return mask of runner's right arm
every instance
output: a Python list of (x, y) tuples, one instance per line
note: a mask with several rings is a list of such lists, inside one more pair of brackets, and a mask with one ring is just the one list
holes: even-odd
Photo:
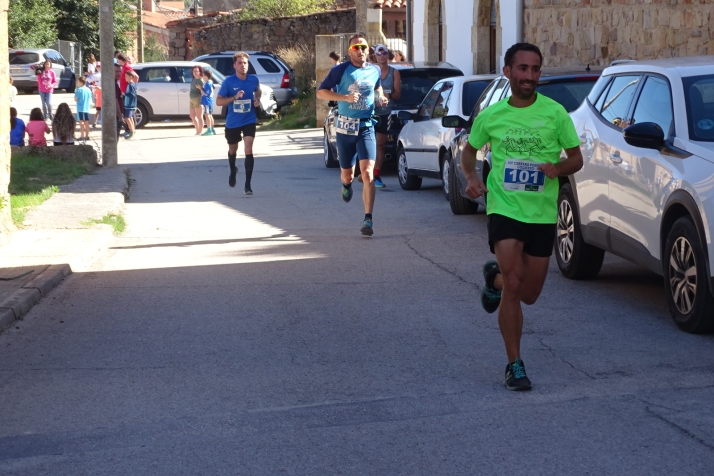
[(339, 84), (346, 69), (349, 65), (349, 63), (343, 63), (335, 67), (333, 67), (317, 89), (317, 98), (320, 99), (330, 101), (342, 101), (351, 103), (355, 103), (359, 100), (360, 96), (359, 92), (353, 91), (348, 94), (343, 94), (333, 91)]

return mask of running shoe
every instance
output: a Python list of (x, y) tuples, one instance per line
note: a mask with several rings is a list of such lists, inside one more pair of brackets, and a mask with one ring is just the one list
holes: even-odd
[(376, 188), (382, 188), (387, 187), (378, 175), (376, 178), (375, 176), (374, 183)]
[(246, 185), (244, 189), (244, 194), (247, 195), (252, 195), (253, 193), (253, 192), (250, 185)]
[(203, 133), (200, 135), (204, 136), (208, 136), (213, 135), (211, 130), (209, 129), (208, 129)]
[(125, 136), (126, 141), (127, 140), (129, 140), (133, 139), (134, 135), (134, 133), (132, 132)]
[(343, 201), (347, 203), (348, 202), (352, 199), (353, 193), (352, 187), (348, 188), (344, 186), (344, 183), (341, 190), (341, 194)]
[(495, 276), (501, 272), (496, 261), (490, 260), (485, 263), (483, 267), (483, 274), (485, 283), (481, 291), (481, 302), (484, 309), (488, 314), (495, 312), (499, 307), (501, 299), (501, 291), (496, 289), (494, 285)]
[(366, 236), (370, 236), (373, 235), (373, 224), (372, 219), (368, 218), (365, 218), (363, 225), (361, 229), (361, 233)]
[(513, 391), (521, 391), (530, 390), (532, 386), (531, 382), (526, 375), (524, 364), (520, 358), (516, 358), (513, 363), (507, 365), (505, 373), (505, 385), (508, 390)]

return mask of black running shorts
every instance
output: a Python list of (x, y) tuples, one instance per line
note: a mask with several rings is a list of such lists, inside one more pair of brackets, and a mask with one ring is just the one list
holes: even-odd
[(519, 221), (502, 215), (494, 214), (488, 215), (488, 239), (491, 252), (495, 254), (494, 245), (497, 242), (506, 239), (515, 239), (524, 243), (523, 251), (530, 256), (539, 257), (549, 257), (552, 255), (556, 229), (556, 224), (532, 224)]
[(390, 113), (385, 115), (379, 115), (377, 124), (374, 127), (375, 133), (387, 134), (388, 132)]
[(236, 144), (242, 140), (241, 134), (245, 137), (255, 137), (256, 129), (256, 123), (252, 123), (241, 127), (235, 128), (225, 128), (225, 136), (228, 144), (231, 145)]

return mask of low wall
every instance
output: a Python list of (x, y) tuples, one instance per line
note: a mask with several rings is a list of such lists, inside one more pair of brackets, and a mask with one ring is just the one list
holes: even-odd
[(72, 146), (57, 146), (35, 147), (28, 146), (22, 147), (11, 146), (11, 153), (13, 157), (32, 155), (37, 155), (55, 158), (59, 160), (80, 162), (94, 165), (98, 165), (98, 155), (97, 151), (93, 146), (87, 145), (74, 145)]
[(261, 19), (222, 23), (203, 28), (193, 33), (193, 45), (191, 53), (194, 58), (200, 55), (217, 51), (252, 50), (273, 51), (279, 47), (286, 47), (301, 44), (314, 48), (316, 35), (328, 35), (348, 31), (355, 31), (355, 8), (308, 15), (270, 19)]
[(706, 0), (524, 0), (524, 41), (534, 43), (542, 50), (544, 57), (544, 66), (607, 65), (613, 60), (629, 58), (637, 60), (714, 54), (714, 2)]

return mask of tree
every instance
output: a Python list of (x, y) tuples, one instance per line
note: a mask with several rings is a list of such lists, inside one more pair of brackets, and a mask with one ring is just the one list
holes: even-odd
[(166, 61), (168, 58), (168, 54), (166, 46), (162, 44), (158, 39), (156, 35), (151, 34), (146, 37), (144, 52), (144, 61), (148, 62), (161, 61)]
[[(51, 0), (58, 12), (57, 21), (58, 39), (82, 43), (85, 53), (94, 52), (96, 55), (99, 51), (99, 9), (97, 0)], [(119, 0), (113, 0), (114, 26), (114, 48), (124, 51), (130, 50), (134, 40), (130, 34), (136, 31), (136, 19), (135, 14), (126, 2)]]
[(333, 2), (328, 0), (250, 0), (238, 14), (238, 19), (243, 20), (261, 18), (272, 18), (301, 15), (319, 12), (327, 10), (329, 6), (333, 5)]
[(46, 48), (52, 45), (57, 38), (57, 30), (55, 20), (57, 16), (57, 12), (53, 4), (44, 0), (10, 0), (9, 5), (8, 17), (9, 47), (14, 48)]

